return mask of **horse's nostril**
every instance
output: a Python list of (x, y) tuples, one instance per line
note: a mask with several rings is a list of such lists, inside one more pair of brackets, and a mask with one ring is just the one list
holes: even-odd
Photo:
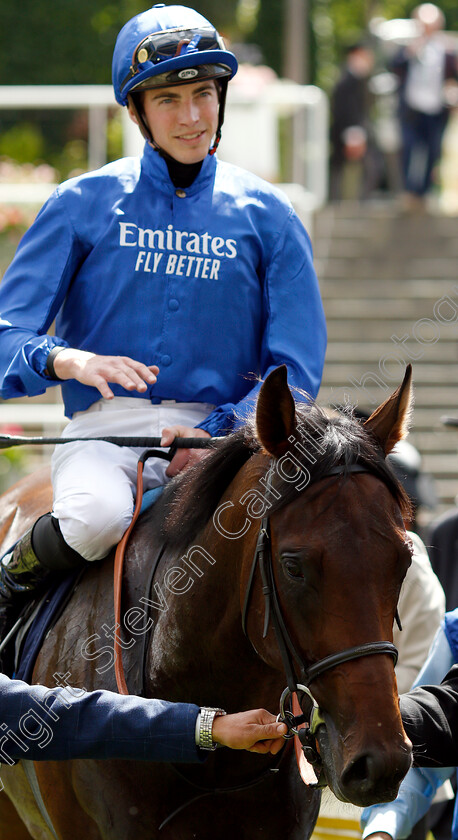
[(361, 791), (365, 791), (375, 783), (376, 783), (374, 761), (372, 757), (368, 755), (362, 755), (351, 763), (342, 773), (342, 782), (345, 788), (349, 789), (352, 788)]
[(346, 767), (341, 776), (342, 789), (350, 801), (357, 801), (361, 804), (371, 804), (392, 799), (396, 796), (397, 787), (408, 769), (408, 764), (404, 768), (401, 761), (394, 766), (385, 762), (382, 757), (369, 752), (356, 758)]

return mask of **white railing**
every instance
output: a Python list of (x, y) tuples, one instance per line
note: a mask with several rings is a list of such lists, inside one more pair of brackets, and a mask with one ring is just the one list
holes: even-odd
[(110, 85), (80, 85), (76, 86), (58, 85), (36, 85), (32, 86), (0, 86), (0, 108), (14, 110), (41, 109), (87, 109), (89, 116), (88, 139), (88, 157), (89, 169), (97, 168), (106, 162), (107, 125), (108, 109), (115, 106), (113, 90)]
[[(299, 185), (309, 193), (316, 209), (325, 203), (328, 191), (328, 101), (324, 91), (313, 85), (302, 86), (283, 80), (279, 80), (256, 91), (246, 91), (243, 86), (235, 84), (229, 87), (227, 113), (220, 150), (220, 156), (273, 181), (285, 180), (285, 173), (289, 182)], [(281, 172), (280, 159), (280, 124), (284, 122), (283, 141), (289, 147), (283, 150), (287, 172)]]
[(46, 428), (50, 434), (58, 433), (65, 425), (68, 421), (64, 414), (64, 408), (63, 403), (59, 402), (53, 403), (40, 403), (29, 401), (31, 402), (8, 402), (0, 403), (0, 427), (17, 425), (28, 430), (36, 428)]
[[(258, 90), (251, 91), (235, 83), (229, 87), (227, 114), (220, 151), (220, 156), (273, 181), (286, 180), (280, 172), (279, 120), (288, 120), (290, 147), (286, 153), (290, 162), (288, 180), (303, 187), (312, 197), (314, 207), (322, 206), (327, 196), (328, 106), (325, 94), (315, 86), (300, 86), (291, 82), (277, 81)], [(96, 169), (107, 161), (107, 127), (109, 110), (117, 107), (111, 85), (38, 86), (0, 86), (0, 109), (87, 109), (89, 114), (88, 127), (88, 169)], [(42, 203), (54, 188), (53, 184), (0, 184), (0, 201)], [(123, 155), (135, 155), (141, 151), (143, 141), (137, 128), (123, 108)]]

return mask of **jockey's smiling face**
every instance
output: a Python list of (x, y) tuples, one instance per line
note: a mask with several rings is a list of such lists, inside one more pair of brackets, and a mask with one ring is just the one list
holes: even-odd
[[(183, 85), (179, 85), (155, 89), (148, 89), (143, 92), (143, 112), (155, 142), (162, 150), (180, 163), (191, 164), (204, 160), (208, 152), (218, 124), (219, 99), (215, 81), (209, 80)], [(136, 122), (135, 116), (131, 113), (131, 117)]]

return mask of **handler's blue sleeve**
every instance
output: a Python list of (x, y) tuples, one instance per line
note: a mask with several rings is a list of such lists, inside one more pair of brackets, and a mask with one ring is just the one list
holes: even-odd
[(191, 762), (203, 761), (204, 755), (195, 744), (195, 728), (199, 708), (193, 704), (167, 702), (162, 700), (123, 696), (103, 690), (89, 692), (69, 687), (58, 687), (50, 689), (40, 685), (30, 686), (20, 680), (11, 680), (0, 673), (0, 763), (13, 764), (22, 758), (37, 760), (50, 760), (86, 758), (103, 759), (126, 759), (152, 761)]

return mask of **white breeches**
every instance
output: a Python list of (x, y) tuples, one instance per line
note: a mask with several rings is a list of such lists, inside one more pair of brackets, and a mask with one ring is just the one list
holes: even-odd
[[(136, 490), (137, 464), (143, 449), (117, 446), (109, 443), (88, 441), (57, 445), (54, 451), (51, 464), (54, 498), (53, 513), (58, 518), (63, 537), (70, 546), (89, 561), (102, 559), (121, 538), (131, 521)], [(64, 437), (116, 436), (160, 436), (163, 428), (178, 424), (194, 427), (208, 415), (214, 406), (201, 403), (176, 403), (164, 400), (160, 405), (153, 405), (144, 399), (116, 397), (111, 400), (101, 399), (84, 412), (76, 413), (63, 432)], [(145, 462), (143, 486), (146, 491), (167, 482), (165, 474), (168, 462), (151, 457)]]

